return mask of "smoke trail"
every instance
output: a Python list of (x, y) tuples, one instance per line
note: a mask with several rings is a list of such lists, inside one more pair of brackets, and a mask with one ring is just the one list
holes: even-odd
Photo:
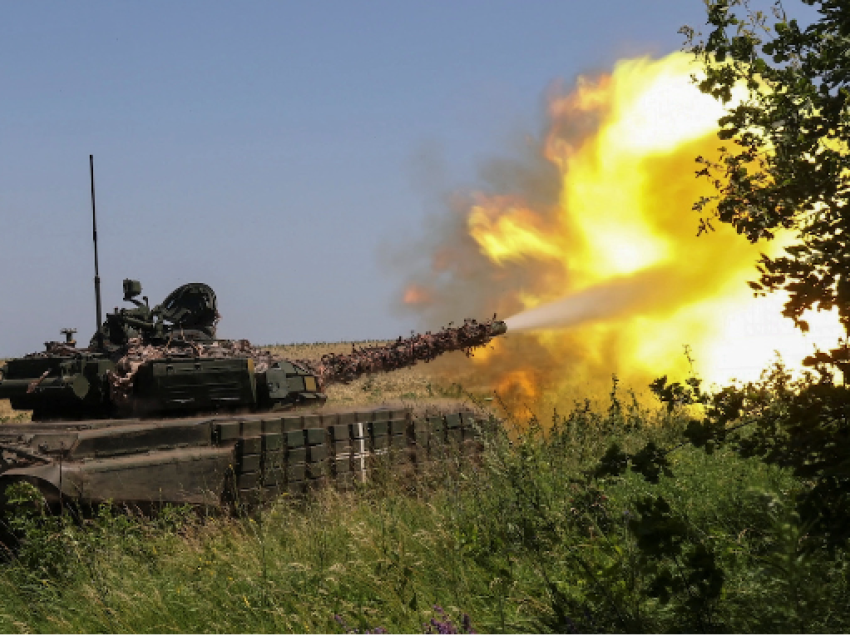
[(569, 327), (577, 326), (591, 321), (611, 319), (622, 313), (627, 311), (642, 300), (646, 301), (647, 289), (639, 279), (645, 277), (639, 276), (609, 282), (574, 294), (567, 297), (526, 310), (506, 319), (507, 324), (511, 332)]
[(705, 291), (688, 287), (689, 275), (683, 275), (677, 265), (652, 268), (629, 276), (617, 277), (595, 286), (521, 312), (506, 319), (510, 331), (522, 331), (574, 327), (590, 322), (600, 322), (618, 320), (628, 316), (634, 318), (643, 315), (659, 315), (676, 309), (679, 305), (702, 296)]

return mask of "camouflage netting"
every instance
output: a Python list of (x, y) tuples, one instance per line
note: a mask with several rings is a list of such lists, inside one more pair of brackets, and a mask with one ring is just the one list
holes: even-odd
[(109, 374), (112, 399), (118, 406), (128, 405), (132, 398), (134, 377), (139, 368), (148, 361), (164, 358), (224, 358), (251, 357), (255, 364), (255, 372), (264, 372), (274, 363), (283, 359), (268, 351), (252, 346), (248, 340), (218, 340), (209, 342), (174, 340), (164, 345), (144, 344), (140, 338), (131, 338), (128, 343), (126, 351)]
[(485, 346), (494, 338), (494, 320), (483, 322), (467, 319), (462, 326), (445, 328), (435, 333), (428, 332), (404, 339), (400, 338), (393, 343), (384, 346), (372, 347), (358, 349), (354, 347), (351, 354), (327, 354), (312, 366), (314, 373), (320, 377), (324, 383), (348, 383), (366, 374), (391, 371), (412, 366), (419, 362), (428, 362), (446, 352), (462, 350), (468, 357), (474, 348)]
[[(462, 326), (445, 328), (435, 333), (428, 332), (397, 340), (389, 345), (354, 349), (350, 354), (326, 354), (319, 360), (295, 360), (289, 362), (318, 377), (321, 389), (328, 384), (350, 382), (366, 374), (392, 371), (432, 360), (446, 352), (461, 350), (470, 356), (473, 349), (487, 345), (495, 335), (494, 328), (496, 323), (495, 319), (484, 322), (465, 320)], [(163, 358), (220, 358), (251, 357), (255, 364), (255, 372), (262, 373), (275, 363), (285, 359), (267, 350), (252, 346), (248, 340), (202, 342), (198, 341), (174, 340), (165, 345), (144, 344), (140, 338), (134, 338), (129, 341), (125, 352), (109, 375), (112, 399), (119, 406), (128, 405), (132, 399), (134, 377), (140, 367), (148, 361)]]

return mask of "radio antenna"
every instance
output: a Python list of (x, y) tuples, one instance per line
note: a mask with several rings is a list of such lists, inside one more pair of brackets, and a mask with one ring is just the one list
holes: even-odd
[(97, 230), (96, 221), (95, 188), (93, 158), (90, 154), (91, 199), (92, 205), (93, 235), (94, 251), (94, 265), (95, 273), (94, 282), (96, 302), (97, 323), (96, 328), (96, 337), (98, 348), (103, 350), (104, 346), (104, 335), (102, 331), (102, 310), (100, 284), (98, 261)]

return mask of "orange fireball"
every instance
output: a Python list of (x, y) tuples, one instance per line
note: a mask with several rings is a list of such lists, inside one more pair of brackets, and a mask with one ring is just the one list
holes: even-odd
[(816, 316), (811, 336), (803, 336), (779, 315), (782, 297), (754, 298), (746, 282), (757, 275), (754, 265), (760, 252), (778, 253), (782, 242), (753, 246), (725, 226), (706, 236), (697, 237), (698, 217), (691, 208), (697, 199), (715, 193), (710, 184), (695, 178), (696, 156), (717, 157), (717, 122), (724, 112), (720, 104), (693, 86), (691, 56), (678, 52), (657, 61), (646, 58), (620, 61), (609, 75), (579, 79), (573, 92), (550, 97), (546, 132), (533, 149), (534, 158), (518, 163), (506, 190), (495, 188), (470, 195), (459, 212), (465, 223), (453, 225), (431, 249), (440, 255), (440, 274), (415, 274), (432, 301), (419, 306), (428, 316), (479, 315), (510, 311), (508, 342), (480, 360), (475, 371), (500, 388), (511, 386), (531, 397), (540, 393), (535, 383), (558, 388), (608, 383), (613, 372), (628, 384), (639, 385), (664, 374), (681, 377), (690, 370), (682, 348), (689, 346), (697, 374), (712, 383), (755, 378), (779, 351), (792, 366), (811, 351), (815, 341), (829, 347), (842, 332), (834, 315)]

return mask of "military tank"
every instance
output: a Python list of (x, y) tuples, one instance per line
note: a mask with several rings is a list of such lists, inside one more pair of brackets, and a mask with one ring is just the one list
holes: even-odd
[(409, 408), (384, 408), (339, 412), (323, 409), (326, 386), (370, 374), (400, 369), (454, 350), (471, 352), (507, 330), (504, 322), (467, 320), (460, 326), (400, 339), (383, 347), (354, 348), (349, 354), (327, 354), (319, 360), (287, 360), (245, 342), (217, 339), (218, 308), (215, 292), (205, 283), (190, 283), (179, 287), (152, 308), (138, 280), (123, 281), (124, 301), (130, 305), (102, 317), (98, 257), (93, 159), (90, 155), (97, 330), (86, 347), (77, 347), (74, 329), (62, 329), (64, 341), (46, 341), (44, 351), (7, 361), (0, 369), (0, 399), (8, 399), (13, 409), (32, 411), (32, 422), (0, 425), (0, 508), (8, 485), (23, 481), (37, 486), (49, 503), (59, 505), (66, 501), (94, 504), (108, 501), (146, 506), (167, 503), (205, 505), (257, 500), (281, 492), (300, 493), (332, 482), (343, 489), (368, 478), (376, 468), (421, 472), (448, 455), (477, 453), (479, 428), (470, 410), (415, 413)]
[(319, 360), (289, 360), (252, 346), (247, 340), (218, 340), (216, 330), (220, 316), (214, 291), (203, 282), (178, 286), (162, 303), (151, 308), (139, 282), (128, 279), (123, 282), (124, 301), (133, 305), (108, 314), (86, 347), (77, 347), (73, 329), (63, 329), (64, 341), (47, 341), (43, 351), (7, 361), (0, 371), (0, 399), (8, 399), (13, 409), (32, 411), (32, 422), (0, 425), (0, 492), (16, 480), (34, 483), (52, 504), (67, 500), (95, 503), (109, 500), (140, 505), (162, 503), (214, 504), (235, 500), (248, 500), (281, 490), (296, 493), (331, 482), (344, 487), (366, 480), (378, 460), (407, 471), (422, 468), (454, 447), (456, 452), (475, 453), (478, 428), (470, 410), (415, 416), (410, 408), (388, 408), (342, 412), (323, 411), (327, 385), (353, 381), (361, 376), (408, 367), (457, 349), (470, 353), (506, 331), (505, 322), (466, 320), (463, 325), (396, 340), (384, 346), (355, 348), (348, 354), (327, 354)]

